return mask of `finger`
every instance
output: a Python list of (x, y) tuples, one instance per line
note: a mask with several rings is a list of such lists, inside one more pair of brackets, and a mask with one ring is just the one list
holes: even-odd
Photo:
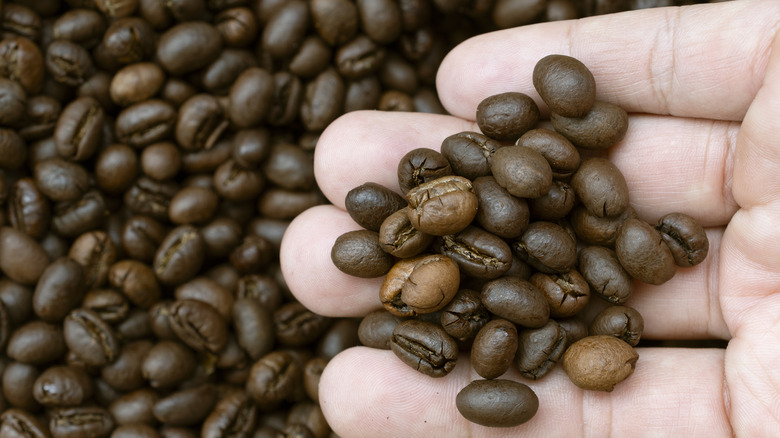
[(597, 86), (597, 98), (618, 104), (628, 111), (725, 120), (741, 120), (761, 82), (780, 11), (780, 3), (773, 0), (732, 2), (676, 8), (647, 9), (630, 13), (606, 15), (579, 20), (538, 24), (477, 36), (456, 47), (443, 61), (438, 71), (437, 86), (441, 101), (451, 114), (473, 120), (478, 102), (491, 95), (509, 91), (522, 91), (542, 103), (532, 84), (532, 71), (537, 61), (548, 54), (566, 54), (581, 60), (593, 72)]
[[(669, 212), (682, 212), (694, 216), (706, 226), (725, 225), (736, 209), (730, 190), (731, 154), (738, 130), (736, 123), (654, 116), (633, 116), (625, 139), (611, 150), (611, 159), (624, 173), (629, 187), (632, 204), (644, 220), (652, 221)], [(349, 190), (366, 182), (374, 182), (398, 191), (397, 172), (398, 161), (409, 151), (421, 147), (439, 150), (443, 140), (448, 136), (464, 130), (476, 129), (473, 124), (453, 117), (423, 114), (402, 113), (358, 112), (347, 114), (336, 121), (321, 135), (315, 154), (315, 173), (320, 188), (334, 205), (344, 208), (344, 199)]]
[(559, 366), (539, 381), (531, 382), (508, 372), (509, 378), (521, 381), (531, 387), (539, 398), (539, 410), (529, 422), (514, 428), (498, 429), (479, 426), (465, 420), (457, 411), (455, 401), (457, 393), (471, 381), (480, 378), (471, 369), (466, 357), (459, 358), (457, 366), (448, 376), (436, 379), (421, 374), (404, 364), (389, 351), (357, 347), (341, 353), (328, 364), (322, 376), (320, 386), (320, 404), (329, 423), (335, 432), (341, 437), (385, 437), (396, 436), (428, 438), (434, 436), (486, 438), (513, 437), (637, 436), (643, 434), (661, 433), (665, 436), (731, 436), (723, 400), (723, 350), (657, 349), (637, 349), (640, 355), (634, 374), (620, 384), (610, 393), (581, 390), (571, 383)]
[[(333, 206), (320, 206), (311, 209), (296, 217), (285, 233), (280, 254), (283, 273), (289, 288), (299, 301), (318, 314), (336, 317), (349, 317), (362, 316), (381, 307), (379, 292), (383, 278), (365, 279), (350, 276), (338, 270), (330, 258), (330, 251), (336, 239), (345, 232), (359, 228), (345, 212)], [(693, 268), (679, 269), (674, 278), (663, 285), (655, 286), (638, 283), (634, 293), (626, 304), (636, 308), (643, 316), (645, 327), (643, 337), (655, 339), (693, 339), (714, 338), (729, 339), (729, 333), (722, 318), (717, 296), (717, 273), (720, 232), (715, 230), (708, 233), (710, 240), (710, 252), (705, 261)], [(584, 320), (589, 322), (601, 308), (599, 298), (592, 295), (591, 299), (595, 304)]]

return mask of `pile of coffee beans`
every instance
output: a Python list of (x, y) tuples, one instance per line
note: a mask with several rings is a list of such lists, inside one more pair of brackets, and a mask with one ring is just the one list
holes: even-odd
[[(630, 204), (627, 184), (619, 168), (599, 155), (624, 137), (628, 127), (628, 113), (613, 104), (596, 100), (596, 82), (591, 72), (579, 60), (563, 55), (547, 55), (535, 65), (532, 83), (551, 111), (552, 129), (537, 128), (540, 113), (532, 97), (513, 91), (488, 97), (479, 104), (475, 117), (481, 132), (459, 132), (443, 140), (440, 151), (422, 148), (407, 153), (398, 164), (399, 193), (374, 183), (365, 183), (346, 194), (346, 210), (364, 230), (346, 232), (336, 240), (330, 257), (341, 271), (360, 277), (386, 276), (378, 294), (384, 308), (363, 319), (358, 332), (363, 345), (392, 350), (402, 362), (431, 377), (444, 377), (454, 368), (461, 349), (470, 350), (471, 366), (484, 380), (473, 381), (458, 394), (456, 404), (464, 418), (485, 426), (504, 427), (522, 424), (535, 415), (540, 400), (526, 384), (500, 378), (514, 365), (524, 379), (542, 379), (559, 361), (574, 385), (587, 390), (609, 391), (633, 373), (638, 356), (634, 349), (645, 327), (640, 313), (625, 305), (634, 290), (634, 280), (657, 285), (669, 281), (679, 267), (692, 267), (706, 258), (709, 246), (703, 227), (683, 213), (669, 213), (652, 225), (638, 218)], [(611, 305), (587, 322), (580, 314), (594, 294)]]

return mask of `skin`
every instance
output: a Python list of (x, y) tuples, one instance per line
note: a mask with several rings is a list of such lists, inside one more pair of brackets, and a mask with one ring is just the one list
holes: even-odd
[[(669, 436), (780, 436), (780, 326), (778, 322), (780, 271), (780, 174), (780, 145), (776, 134), (780, 129), (780, 2), (751, 0), (674, 8), (653, 9), (573, 21), (540, 24), (483, 35), (466, 41), (448, 55), (439, 71), (438, 88), (443, 105), (455, 116), (370, 112), (350, 113), (340, 118), (323, 133), (316, 149), (315, 168), (319, 186), (334, 205), (314, 207), (295, 219), (284, 236), (280, 259), (289, 287), (302, 303), (319, 313), (332, 316), (359, 316), (379, 307), (379, 279), (363, 280), (342, 275), (329, 261), (330, 247), (340, 233), (358, 228), (342, 207), (348, 190), (369, 180), (394, 188), (396, 163), (409, 150), (419, 147), (439, 148), (441, 141), (454, 132), (478, 129), (473, 121), (478, 103), (489, 95), (507, 91), (526, 92), (538, 102), (544, 118), (550, 114), (531, 84), (534, 62), (550, 53), (563, 53), (578, 58), (593, 71), (597, 84), (597, 98), (618, 104), (630, 113), (630, 127), (624, 140), (609, 150), (609, 157), (626, 176), (632, 204), (640, 218), (653, 222), (665, 213), (677, 211), (691, 215), (706, 227), (711, 252), (700, 266), (678, 270), (675, 278), (660, 286), (639, 284), (628, 304), (644, 315), (646, 339), (728, 339), (726, 350), (642, 348), (635, 373), (610, 393), (581, 391), (571, 383), (559, 367), (539, 382), (525, 381), (539, 396), (540, 408), (534, 419), (514, 429), (489, 429), (468, 423), (455, 410), (455, 394), (476, 376), (464, 355), (452, 373), (438, 380), (421, 375), (394, 358), (391, 352), (358, 347), (345, 351), (331, 361), (321, 378), (320, 397), (325, 415), (340, 437), (394, 437), (635, 436), (648, 433)], [(510, 371), (508, 378), (521, 379)]]

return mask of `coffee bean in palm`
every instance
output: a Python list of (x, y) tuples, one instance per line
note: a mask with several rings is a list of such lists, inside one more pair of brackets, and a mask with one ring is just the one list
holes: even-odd
[(477, 107), (476, 120), (481, 131), (487, 136), (496, 140), (507, 142), (514, 142), (529, 130), (534, 128), (539, 118), (539, 110), (532, 98), (522, 93), (516, 92), (505, 92), (488, 97), (481, 101)]
[(531, 388), (522, 383), (503, 379), (495, 379), (491, 380), (475, 380), (461, 390), (456, 397), (456, 405), (459, 412), (468, 420), (474, 423), (489, 427), (513, 427), (527, 422), (536, 414), (539, 404), (538, 398)]
[(598, 216), (593, 214), (581, 204), (573, 208), (570, 215), (568, 216), (571, 226), (579, 240), (591, 245), (600, 245), (614, 248), (617, 232), (624, 222), (628, 219), (637, 217), (636, 212), (633, 207), (629, 206), (621, 213), (615, 216)]
[(633, 279), (620, 263), (614, 250), (599, 246), (588, 246), (581, 249), (578, 256), (578, 263), (579, 271), (586, 280), (595, 294), (614, 304), (621, 304), (626, 302), (633, 292), (634, 286)]
[(693, 218), (682, 213), (670, 213), (660, 218), (655, 228), (660, 232), (662, 237), (669, 248), (677, 265), (683, 267), (689, 267), (694, 266), (701, 262), (706, 258), (709, 248), (709, 242), (703, 227)]
[(484, 135), (476, 132), (464, 131), (449, 136), (442, 141), (441, 148), (441, 153), (450, 165), (455, 174), (459, 175), (472, 180), (481, 176), (485, 176), (490, 175), (490, 161), (493, 154), (502, 146), (499, 142)]
[(676, 271), (676, 265), (670, 249), (658, 231), (646, 222), (633, 218), (625, 221), (618, 231), (615, 244), (615, 252), (621, 264), (632, 277), (640, 281), (651, 284), (661, 284), (672, 278)]
[(529, 281), (544, 293), (550, 306), (550, 314), (552, 317), (559, 318), (571, 317), (579, 313), (589, 301), (590, 293), (590, 286), (578, 271), (573, 269), (565, 273), (559, 274), (549, 274), (538, 272), (532, 275)]
[(401, 318), (391, 313), (384, 309), (380, 309), (372, 312), (362, 318), (359, 326), (358, 333), (359, 339), (362, 345), (373, 348), (389, 350), (393, 331), (397, 325), (401, 322)]
[(480, 376), (486, 379), (493, 379), (499, 377), (507, 371), (513, 362), (518, 346), (517, 330), (514, 324), (506, 320), (500, 319), (494, 319), (481, 328), (474, 339), (471, 349), (471, 365)]
[(512, 196), (506, 189), (500, 186), (492, 176), (477, 177), (473, 182), (474, 191), (478, 199), (478, 209), (476, 217), (477, 223), (487, 231), (503, 238), (515, 238), (520, 236), (528, 224), (529, 218), (529, 211), (527, 202), (523, 199)]
[(470, 181), (462, 177), (454, 176), (445, 176), (419, 185), (408, 192), (406, 198), (411, 208), (408, 212), (409, 219), (414, 227), (426, 233), (439, 236), (453, 234), (463, 229), (470, 224), (477, 212), (477, 199)]
[(415, 256), (426, 250), (434, 240), (434, 236), (420, 231), (413, 227), (408, 216), (408, 207), (399, 210), (388, 216), (382, 223), (379, 229), (379, 243), (384, 251), (396, 257), (402, 258), (406, 258)]
[(500, 277), (511, 267), (512, 259), (512, 253), (508, 244), (502, 239), (478, 227), (470, 226), (457, 233), (443, 236), (436, 239), (435, 247), (438, 252), (452, 259), (459, 267), (461, 272), (474, 278), (487, 279), (492, 279)]
[(587, 336), (569, 346), (562, 358), (562, 367), (572, 382), (582, 389), (611, 392), (615, 386), (633, 374), (639, 356), (631, 345), (615, 337), (607, 335)]
[(532, 149), (516, 146), (509, 146), (498, 149), (493, 155), (490, 164), (493, 175), (498, 184), (514, 196), (522, 198), (534, 198), (544, 195), (549, 189), (552, 183), (552, 171), (548, 162), (541, 154)]
[(578, 198), (591, 214), (599, 217), (620, 215), (629, 205), (629, 196), (627, 184), (624, 177), (620, 171), (614, 164), (603, 158), (592, 158), (582, 162), (579, 168), (572, 178), (571, 183)]
[(560, 179), (564, 179), (569, 177), (578, 169), (580, 162), (580, 155), (577, 149), (567, 139), (557, 132), (548, 129), (538, 128), (527, 132), (517, 140), (516, 146), (528, 147), (537, 151), (545, 157), (550, 165), (553, 173), (553, 178)]
[(635, 346), (639, 341), (644, 328), (644, 321), (642, 316), (636, 309), (626, 306), (611, 306), (606, 308), (594, 317), (589, 329), (589, 335), (609, 335), (614, 336), (626, 342), (630, 345)]
[(592, 108), (596, 95), (596, 84), (592, 73), (582, 62), (570, 56), (553, 54), (546, 56), (538, 61), (534, 68), (533, 75), (533, 85), (553, 113), (574, 118), (582, 117)]
[(556, 320), (560, 327), (566, 334), (566, 348), (575, 342), (587, 336), (588, 336), (588, 327), (582, 320), (577, 317), (571, 317), (567, 318), (561, 318)]
[(335, 266), (343, 272), (356, 277), (367, 278), (378, 277), (387, 274), (393, 265), (394, 258), (381, 248), (377, 232), (366, 230), (357, 230), (342, 234), (333, 245), (331, 253), (331, 258)]
[(449, 162), (441, 153), (428, 148), (418, 148), (410, 151), (403, 156), (398, 164), (397, 172), (399, 185), (402, 193), (406, 193), (413, 188), (425, 182), (431, 181), (441, 177), (454, 174)]
[(552, 370), (566, 349), (566, 333), (555, 320), (549, 320), (545, 325), (539, 328), (520, 330), (518, 334), (518, 349), (516, 357), (516, 361), (519, 372), (524, 377), (534, 380), (540, 379)]
[(387, 274), (380, 289), (380, 300), (387, 310), (398, 316), (410, 316), (435, 312), (445, 307), (458, 291), (460, 276), (458, 265), (449, 258), (443, 255), (423, 255), (398, 261)]
[(479, 292), (469, 289), (461, 289), (457, 293), (450, 302), (450, 303), (441, 310), (440, 324), (446, 333), (455, 338), (463, 340), (475, 337), (479, 331), (490, 319), (490, 314), (483, 304), (481, 300)]
[(628, 117), (626, 111), (616, 105), (601, 101), (596, 101), (588, 112), (580, 118), (569, 118), (555, 113), (551, 113), (551, 121), (554, 129), (565, 137), (576, 146), (584, 149), (597, 150), (605, 150), (622, 140), (628, 130)]
[(512, 250), (524, 261), (540, 271), (548, 273), (564, 273), (569, 271), (575, 264), (577, 257), (576, 244), (567, 231), (562, 227), (552, 222), (536, 221), (529, 225), (518, 240), (513, 243)]
[(547, 221), (555, 221), (563, 218), (567, 216), (574, 206), (576, 199), (574, 191), (568, 183), (558, 180), (554, 180), (548, 192), (540, 197), (529, 199), (528, 204), (530, 215), (533, 219)]
[(455, 366), (458, 354), (458, 348), (456, 342), (440, 327), (432, 323), (416, 320), (408, 320), (400, 323), (393, 332), (391, 343), (391, 349), (405, 364), (422, 373), (432, 377), (442, 377), (448, 374)]
[(407, 203), (399, 194), (385, 187), (375, 183), (369, 182), (354, 188), (347, 193), (345, 200), (345, 208), (355, 222), (367, 230), (378, 231), (386, 218), (397, 211), (406, 207)]
[(481, 300), (485, 307), (495, 315), (508, 320), (523, 327), (536, 328), (544, 326), (549, 319), (550, 309), (544, 294), (531, 283), (516, 277), (502, 277), (484, 284), (481, 294)]

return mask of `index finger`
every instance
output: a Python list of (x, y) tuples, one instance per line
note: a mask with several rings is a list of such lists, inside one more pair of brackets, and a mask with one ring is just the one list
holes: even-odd
[(481, 35), (460, 44), (442, 62), (436, 81), (442, 103), (454, 115), (473, 121), (478, 102), (491, 95), (508, 91), (520, 91), (532, 97), (546, 110), (532, 84), (532, 70), (539, 59), (553, 53), (569, 55), (579, 59), (593, 72), (597, 86), (597, 99), (617, 104), (628, 111), (685, 117), (740, 121), (761, 84), (780, 15), (780, 1), (758, 0), (655, 9), (592, 17), (579, 20), (538, 24)]

